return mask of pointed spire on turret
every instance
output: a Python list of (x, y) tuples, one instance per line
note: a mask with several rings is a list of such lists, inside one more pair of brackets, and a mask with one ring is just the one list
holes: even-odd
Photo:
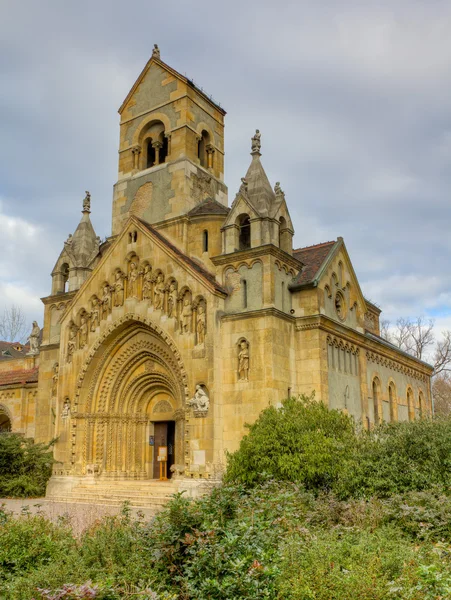
[(93, 227), (90, 219), (91, 205), (91, 195), (89, 191), (86, 191), (82, 206), (82, 217), (79, 224), (71, 238), (70, 249), (76, 264), (82, 266), (87, 266), (92, 259), (93, 255), (97, 253), (99, 245), (98, 238)]
[[(270, 211), (271, 204), (274, 204), (276, 197), (260, 160), (261, 154), (261, 132), (257, 129), (254, 136), (251, 139), (251, 150), (252, 162), (245, 176), (241, 181), (246, 182), (245, 189), (246, 195), (252, 205), (261, 216), (267, 215)], [(243, 184), (240, 189), (240, 193), (243, 193)]]

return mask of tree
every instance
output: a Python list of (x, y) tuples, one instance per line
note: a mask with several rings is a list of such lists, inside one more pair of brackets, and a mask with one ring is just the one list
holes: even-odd
[[(433, 319), (427, 320), (421, 316), (414, 319), (406, 318), (399, 318), (393, 328), (388, 320), (382, 321), (380, 326), (381, 336), (382, 337), (402, 350), (421, 360), (428, 361), (434, 366), (434, 376), (444, 372), (451, 372), (451, 331), (446, 331), (442, 332), (442, 339), (436, 342), (434, 331), (434, 323)], [(435, 343), (435, 348), (433, 353), (428, 355), (428, 351), (432, 350)]]
[(451, 376), (446, 372), (436, 375), (433, 379), (432, 388), (432, 392), (434, 400), (434, 411), (436, 415), (446, 416), (451, 414)]
[(28, 331), (25, 313), (21, 307), (13, 304), (9, 307), (5, 308), (2, 315), (0, 315), (0, 339), (9, 342), (18, 342), (25, 343), (26, 341)]

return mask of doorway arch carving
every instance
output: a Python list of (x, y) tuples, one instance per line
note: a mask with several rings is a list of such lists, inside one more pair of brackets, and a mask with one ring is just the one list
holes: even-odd
[[(165, 418), (175, 426), (174, 462), (185, 465), (184, 430), (184, 419), (179, 417), (184, 414), (188, 394), (187, 377), (180, 355), (174, 343), (165, 332), (148, 320), (129, 315), (111, 325), (90, 351), (89, 357), (78, 378), (74, 417), (77, 423), (77, 446), (76, 473), (86, 474), (88, 465), (95, 465), (95, 470), (102, 477), (133, 479), (145, 479), (152, 476), (153, 448), (149, 446), (153, 423)], [(164, 413), (154, 414), (155, 397), (163, 398), (171, 410)]]

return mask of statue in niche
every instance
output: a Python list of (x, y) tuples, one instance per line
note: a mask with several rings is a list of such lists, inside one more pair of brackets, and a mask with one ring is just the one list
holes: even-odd
[(199, 345), (204, 344), (205, 340), (206, 322), (206, 318), (205, 307), (202, 303), (198, 305), (197, 316), (196, 328), (197, 336), (197, 344)]
[(193, 407), (194, 413), (201, 413), (203, 417), (206, 414), (209, 408), (210, 403), (209, 398), (207, 394), (201, 385), (197, 384), (196, 387), (195, 393), (193, 397), (189, 402), (189, 405)]
[(52, 397), (55, 397), (57, 394), (57, 388), (59, 376), (59, 364), (60, 363), (56, 362), (53, 367), (52, 384)]
[(80, 326), (79, 331), (80, 334), (79, 339), (79, 345), (80, 349), (84, 348), (87, 344), (88, 338), (88, 324), (86, 315), (84, 314), (81, 318)]
[(180, 323), (181, 333), (191, 333), (192, 308), (192, 304), (190, 299), (189, 294), (185, 294), (182, 307), (181, 314)]
[(106, 319), (108, 316), (110, 309), (111, 305), (112, 293), (112, 288), (108, 285), (110, 284), (105, 284), (103, 287), (102, 304), (102, 319)]
[(124, 299), (124, 275), (122, 271), (118, 270), (115, 275), (114, 292), (114, 306), (119, 307), (123, 305)]
[(239, 378), (240, 381), (248, 381), (249, 365), (249, 345), (246, 340), (242, 340), (240, 343), (238, 356), (239, 364), (238, 366)]
[(129, 269), (128, 284), (128, 297), (133, 297), (138, 298), (137, 287), (137, 282), (139, 273), (137, 267), (136, 262), (131, 261)]
[(70, 402), (69, 398), (65, 398), (61, 414), (61, 418), (65, 419), (69, 417), (70, 417), (70, 413), (71, 411), (70, 406)]
[(76, 348), (76, 341), (78, 330), (78, 329), (75, 324), (70, 325), (69, 334), (69, 338), (67, 346), (67, 362), (70, 363), (72, 362), (73, 353), (75, 352)]
[(261, 134), (260, 132), (257, 128), (255, 134), (251, 139), (251, 151), (254, 152), (260, 152), (261, 148)]
[(177, 302), (178, 300), (177, 287), (175, 282), (172, 282), (169, 287), (168, 302), (168, 316), (177, 318)]
[(39, 353), (39, 340), (41, 331), (36, 321), (33, 321), (32, 330), (28, 338), (30, 349), (28, 354), (35, 355)]
[(92, 300), (92, 309), (90, 317), (91, 317), (91, 324), (90, 328), (91, 332), (94, 332), (99, 325), (100, 323), (100, 303), (99, 299), (95, 296)]
[(154, 305), (155, 309), (159, 310), (163, 310), (164, 294), (165, 290), (164, 281), (164, 275), (161, 273), (159, 273), (156, 280), (154, 291)]
[(152, 268), (150, 264), (146, 264), (142, 273), (143, 277), (143, 284), (142, 293), (143, 299), (147, 300), (151, 300), (152, 282)]

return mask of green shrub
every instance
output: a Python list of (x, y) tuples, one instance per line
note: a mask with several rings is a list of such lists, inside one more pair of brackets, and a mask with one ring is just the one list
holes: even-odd
[(45, 495), (46, 484), (51, 475), (52, 467), (54, 462), (52, 449), (53, 441), (49, 444), (34, 444), (32, 439), (25, 438), (17, 434), (3, 433), (0, 436), (0, 497), (37, 497)]
[(291, 398), (284, 401), (281, 408), (269, 407), (262, 412), (254, 424), (248, 425), (249, 433), (242, 439), (239, 449), (228, 457), (226, 481), (243, 483), (249, 485), (260, 483), (268, 479), (297, 482), (312, 490), (332, 488), (345, 467), (349, 457), (353, 457), (356, 440), (353, 420), (346, 415), (336, 410), (329, 410), (323, 403), (315, 401), (313, 397), (302, 396), (298, 399)]

